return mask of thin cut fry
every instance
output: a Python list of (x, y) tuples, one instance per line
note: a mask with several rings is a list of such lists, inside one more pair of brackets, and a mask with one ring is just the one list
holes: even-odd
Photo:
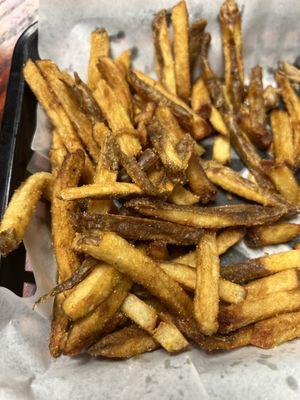
[(168, 197), (168, 201), (169, 201), (174, 204), (181, 205), (191, 205), (195, 204), (199, 202), (199, 197), (191, 192), (180, 184), (176, 184), (178, 185), (175, 185), (171, 193)]
[(280, 207), (267, 207), (244, 204), (225, 206), (207, 207), (185, 206), (178, 206), (167, 203), (161, 201), (151, 200), (144, 198), (131, 200), (125, 203), (126, 207), (131, 208), (147, 216), (151, 216), (172, 222), (200, 228), (219, 229), (231, 226), (243, 226), (262, 225), (270, 222), (274, 222), (288, 211)]
[(297, 237), (300, 233), (300, 225), (295, 224), (286, 222), (283, 222), (265, 226), (249, 228), (246, 235), (245, 239), (246, 243), (249, 247), (261, 247), (270, 245), (279, 244), (292, 240)]
[(203, 338), (202, 348), (207, 351), (229, 350), (249, 345), (251, 341), (253, 332), (253, 327), (247, 327), (238, 330), (227, 335), (222, 335), (207, 337)]
[(245, 262), (223, 266), (221, 269), (221, 273), (222, 277), (236, 283), (241, 283), (245, 282), (262, 277), (270, 275), (283, 270), (300, 267), (300, 250), (291, 250), (289, 251), (283, 252), (262, 257), (245, 261)]
[(300, 274), (299, 269), (290, 269), (273, 274), (267, 277), (261, 278), (247, 284), (245, 287), (247, 291), (247, 296), (246, 300), (255, 301), (256, 299), (265, 297), (270, 294), (275, 292), (292, 290), (298, 288), (300, 285)]
[(94, 357), (101, 357), (125, 359), (133, 357), (137, 355), (152, 351), (158, 348), (159, 346), (153, 338), (142, 329), (135, 326), (129, 326), (131, 327), (126, 327), (118, 331), (112, 333), (104, 337), (88, 349), (88, 353)]
[(238, 304), (234, 304), (229, 306), (220, 307), (219, 319), (219, 331), (222, 333), (228, 333), (232, 331), (270, 317), (288, 312), (297, 311), (300, 309), (300, 290), (297, 289), (285, 292), (275, 292), (263, 298), (252, 301), (247, 300)]
[(204, 31), (207, 24), (207, 20), (203, 18), (199, 18), (201, 19), (194, 21), (190, 27), (189, 36), (189, 45), (190, 59), (190, 63), (191, 75), (193, 74), (194, 68), (195, 65), (199, 55), (199, 51), (201, 43), (202, 36)]
[(254, 329), (251, 338), (251, 343), (252, 345), (266, 349), (272, 348), (280, 344), (291, 340), (300, 336), (300, 312), (292, 312), (273, 317), (264, 321), (259, 322), (254, 325)]
[(276, 109), (271, 111), (270, 117), (270, 121), (272, 129), (273, 135), (274, 153), (276, 164), (280, 165), (281, 164), (285, 163), (293, 169), (295, 163), (294, 154), (293, 133), (289, 117), (287, 113), (283, 110)]
[(59, 135), (58, 131), (55, 128), (52, 133), (52, 142), (50, 152), (50, 157), (51, 171), (54, 176), (56, 176), (58, 171), (60, 168), (66, 155), (67, 155), (67, 151)]
[(98, 259), (100, 259), (111, 264), (120, 272), (129, 276), (134, 282), (142, 285), (151, 292), (155, 296), (159, 298), (171, 309), (175, 312), (188, 318), (192, 315), (192, 304), (190, 299), (178, 284), (174, 281), (159, 268), (156, 263), (115, 233), (104, 232), (97, 237), (89, 236), (78, 236), (72, 246), (78, 251), (87, 253)]
[(29, 222), (38, 202), (47, 186), (53, 186), (53, 177), (51, 174), (44, 172), (40, 172), (31, 176), (15, 191), (3, 216), (0, 226), (0, 255), (6, 255), (18, 247), (22, 240)]
[(131, 66), (131, 51), (132, 50), (128, 49), (124, 51), (116, 58), (115, 63), (116, 65), (119, 69), (124, 77), (125, 78), (127, 78), (127, 75), (129, 70)]
[(190, 67), (189, 54), (189, 28), (188, 13), (185, 1), (183, 0), (176, 5), (172, 8), (172, 13), (171, 18), (173, 27), (174, 41), (174, 54), (175, 64), (176, 86), (178, 96), (188, 102), (190, 97), (191, 89)]
[(172, 53), (171, 43), (167, 24), (166, 15), (166, 10), (162, 10), (155, 15), (152, 24), (152, 29), (155, 52), (156, 70), (159, 80), (166, 89), (170, 92), (176, 94), (176, 81), (175, 74), (174, 61)]
[(100, 78), (102, 78), (101, 74), (97, 67), (99, 57), (108, 56), (109, 52), (109, 39), (108, 34), (106, 30), (102, 28), (100, 28), (91, 33), (90, 40), (90, 54), (88, 68), (88, 85), (91, 90), (95, 89)]
[(214, 139), (213, 143), (212, 154), (212, 159), (220, 163), (221, 164), (226, 164), (230, 163), (231, 156), (230, 143), (230, 139), (221, 135), (217, 135)]
[(292, 204), (299, 204), (300, 197), (300, 193), (298, 184), (296, 179), (292, 171), (285, 165), (281, 164), (282, 165), (271, 166), (267, 171), (268, 175), (272, 181), (276, 188), (282, 196)]

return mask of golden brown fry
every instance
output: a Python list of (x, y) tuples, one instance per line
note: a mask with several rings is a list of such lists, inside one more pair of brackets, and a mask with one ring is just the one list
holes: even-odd
[(122, 74), (125, 79), (127, 78), (127, 76), (128, 72), (131, 67), (131, 61), (132, 63), (131, 56), (131, 51), (132, 50), (128, 49), (124, 51), (114, 60), (116, 66), (118, 67)]
[(270, 166), (267, 171), (267, 173), (276, 188), (281, 195), (292, 204), (299, 204), (300, 197), (300, 193), (298, 184), (296, 179), (292, 171), (285, 165), (281, 163), (281, 165)]
[(83, 348), (88, 347), (94, 343), (99, 337), (107, 324), (120, 308), (128, 293), (132, 285), (131, 281), (124, 277), (123, 277), (111, 295), (103, 302), (90, 314), (84, 318), (74, 323), (69, 331), (64, 350), (63, 349), (64, 354), (73, 355), (79, 354)]
[(67, 154), (67, 151), (59, 135), (58, 131), (55, 128), (52, 133), (52, 142), (50, 152), (50, 157), (51, 171), (54, 176), (56, 176), (58, 171), (62, 164), (64, 159)]
[(96, 162), (98, 158), (99, 148), (93, 138), (92, 129), (93, 131), (92, 124), (88, 117), (80, 110), (80, 105), (72, 94), (72, 93), (62, 81), (62, 74), (54, 62), (47, 60), (37, 60), (36, 64), (49, 85), (54, 94), (58, 99), (75, 128), (78, 135), (87, 149), (92, 158)]
[(133, 156), (138, 154), (141, 149), (138, 139), (134, 136), (130, 134), (134, 129), (128, 114), (122, 105), (119, 101), (116, 94), (110, 86), (102, 79), (100, 79), (97, 84), (95, 91), (93, 93), (95, 98), (105, 117), (106, 118), (111, 129), (114, 134), (118, 134), (119, 131), (129, 134), (125, 136), (121, 136), (117, 139), (122, 150), (125, 154)]
[(264, 99), (264, 104), (266, 111), (268, 111), (278, 107), (279, 103), (279, 93), (280, 89), (274, 88), (273, 86), (269, 85), (264, 89), (263, 95)]
[(153, 120), (148, 126), (147, 128), (150, 139), (154, 148), (158, 154), (164, 166), (169, 177), (176, 183), (184, 183), (186, 179), (185, 174), (189, 161), (194, 149), (193, 140), (189, 134), (184, 135), (181, 141), (175, 147), (168, 131), (158, 120)]
[(128, 319), (121, 311), (117, 311), (113, 316), (105, 325), (101, 333), (102, 336), (107, 335), (113, 332), (118, 328), (120, 328), (124, 326), (128, 321)]
[(126, 197), (132, 195), (143, 194), (143, 192), (137, 185), (130, 183), (110, 182), (106, 184), (95, 184), (85, 185), (78, 187), (73, 187), (62, 190), (58, 195), (60, 199), (65, 200), (74, 200), (87, 198), (91, 198), (100, 199), (114, 197)]
[(151, 293), (159, 298), (172, 310), (187, 318), (191, 316), (192, 312), (192, 305), (191, 301), (182, 288), (159, 268), (156, 263), (115, 233), (109, 232), (104, 232), (96, 237), (86, 235), (78, 236), (72, 245), (77, 251), (84, 252), (111, 264), (120, 272), (126, 274), (136, 283), (143, 285)]
[(173, 27), (174, 45), (175, 72), (176, 78), (176, 87), (178, 96), (183, 99), (188, 103), (190, 98), (191, 90), (190, 65), (189, 54), (189, 28), (188, 13), (185, 1), (183, 0), (176, 5), (172, 8), (172, 13), (171, 18)]
[(281, 198), (278, 198), (279, 196), (264, 189), (245, 178), (239, 175), (239, 174), (229, 167), (224, 166), (214, 161), (209, 160), (205, 161), (203, 159), (202, 164), (209, 179), (215, 184), (230, 192), (247, 199), (267, 206), (278, 205), (282, 203)]
[(90, 38), (90, 52), (88, 68), (88, 85), (91, 90), (95, 89), (100, 78), (102, 78), (101, 74), (97, 67), (99, 57), (105, 56), (109, 56), (109, 39), (108, 34), (106, 30), (102, 28), (92, 31)]
[(217, 194), (217, 190), (215, 186), (211, 183), (201, 165), (199, 157), (193, 154), (190, 159), (186, 172), (189, 184), (194, 193), (198, 195), (201, 203), (206, 203), (215, 199)]
[(271, 111), (270, 117), (270, 121), (272, 129), (273, 135), (274, 152), (275, 160), (276, 164), (281, 164), (285, 163), (292, 168), (295, 166), (294, 150), (293, 137), (293, 133), (289, 117), (287, 113), (283, 110), (276, 109)]
[(139, 326), (145, 330), (150, 333), (154, 330), (157, 324), (158, 316), (155, 309), (148, 305), (133, 294), (128, 294), (121, 307), (121, 311), (129, 318)]
[(103, 78), (113, 90), (118, 100), (128, 114), (131, 119), (133, 116), (133, 107), (131, 95), (128, 84), (125, 78), (117, 66), (111, 58), (107, 57), (99, 57), (97, 66)]
[(152, 101), (159, 104), (169, 107), (177, 118), (178, 118), (185, 127), (192, 130), (194, 138), (200, 139), (208, 135), (212, 131), (205, 120), (191, 110), (184, 101), (180, 100), (177, 96), (167, 91), (157, 82), (139, 71), (129, 71), (129, 82), (137, 92), (139, 94), (148, 101)]
[(246, 300), (255, 301), (256, 299), (265, 297), (270, 294), (281, 291), (287, 291), (295, 289), (300, 286), (300, 274), (299, 269), (290, 269), (273, 274), (267, 277), (261, 278), (247, 284), (245, 287), (247, 291), (247, 295)]
[(241, 21), (241, 15), (235, 0), (225, 0), (220, 10), (220, 18), (221, 32), (225, 69), (225, 81), (227, 93), (230, 94), (233, 103), (236, 109), (238, 109), (243, 99), (243, 92), (244, 72), (242, 48)]
[(218, 323), (217, 319), (219, 307), (219, 260), (216, 241), (216, 233), (212, 231), (206, 231), (200, 239), (197, 250), (196, 281), (196, 285), (194, 299), (194, 315), (197, 322), (202, 333), (209, 336), (215, 333), (218, 329)]
[(190, 64), (191, 74), (193, 74), (194, 68), (195, 65), (199, 55), (200, 46), (203, 33), (207, 24), (207, 20), (203, 18), (200, 18), (200, 19), (193, 22), (190, 28), (189, 35), (189, 50), (190, 54), (189, 56), (190, 60)]
[(154, 43), (155, 54), (156, 70), (159, 80), (166, 89), (170, 92), (176, 94), (176, 83), (174, 63), (169, 32), (166, 17), (166, 10), (162, 10), (156, 14), (152, 22), (153, 43)]
[(74, 321), (84, 317), (94, 310), (95, 308), (109, 297), (120, 280), (120, 274), (111, 266), (102, 263), (95, 266), (90, 274), (76, 286), (63, 303), (63, 309), (68, 318)]
[(282, 222), (274, 224), (265, 226), (249, 228), (246, 235), (245, 240), (246, 244), (250, 247), (261, 247), (276, 244), (280, 244), (286, 242), (288, 242), (296, 237), (300, 234), (300, 225), (295, 224), (287, 222)]
[(251, 324), (258, 321), (288, 312), (297, 311), (300, 309), (300, 290), (297, 289), (285, 292), (275, 292), (263, 298), (252, 301), (245, 300), (244, 302), (227, 306), (220, 307), (219, 318), (219, 329), (220, 333), (228, 333), (232, 331)]
[(174, 204), (181, 205), (191, 205), (195, 204), (199, 202), (199, 197), (188, 190), (178, 183), (177, 185), (175, 185), (171, 193), (168, 197), (168, 201), (169, 201)]
[[(170, 276), (176, 281), (188, 289), (195, 290), (196, 286), (196, 272), (195, 268), (182, 264), (178, 264), (173, 262), (161, 262), (160, 267)], [(241, 286), (225, 280), (220, 277), (218, 284), (219, 295), (222, 300), (231, 303), (237, 303), (245, 299), (247, 293), (245, 288)]]
[[(71, 153), (80, 150), (85, 151), (67, 115), (62, 106), (49, 88), (45, 79), (44, 79), (36, 65), (29, 59), (26, 64), (23, 71), (24, 77), (39, 102), (47, 114), (51, 122), (58, 132), (67, 150)], [(86, 182), (91, 182), (93, 178), (93, 166), (90, 159), (84, 151), (85, 156), (85, 163), (83, 176)]]
[(225, 206), (208, 207), (186, 206), (179, 206), (159, 201), (143, 198), (131, 200), (125, 203), (126, 207), (131, 208), (147, 216), (153, 216), (168, 221), (195, 227), (202, 228), (219, 229), (231, 226), (248, 226), (265, 224), (276, 221), (288, 211), (281, 207), (267, 207), (245, 204)]
[(253, 327), (247, 327), (238, 330), (227, 335), (222, 335), (207, 337), (203, 338), (202, 348), (207, 351), (229, 350), (249, 345), (251, 340), (253, 331)]
[(300, 336), (300, 312), (293, 312), (284, 314), (259, 322), (254, 325), (254, 329), (251, 338), (251, 343), (252, 345), (266, 349), (272, 348), (280, 344), (291, 340)]
[(212, 159), (220, 163), (221, 164), (226, 164), (230, 163), (231, 158), (230, 141), (228, 137), (225, 137), (221, 135), (218, 135), (214, 137), (212, 152)]
[(174, 324), (165, 321), (161, 321), (155, 330), (154, 329), (153, 337), (164, 349), (171, 353), (178, 352), (186, 348), (189, 344), (180, 331)]
[(158, 348), (159, 346), (153, 338), (142, 329), (135, 326), (129, 326), (131, 327), (126, 327), (118, 331), (112, 333), (104, 337), (88, 349), (88, 353), (92, 356), (96, 357), (100, 356), (110, 358), (130, 358), (137, 355), (152, 351)]
[(158, 164), (154, 166), (154, 168), (149, 170), (148, 176), (150, 180), (154, 186), (159, 188), (160, 193), (166, 195), (166, 196), (171, 194), (175, 186), (175, 183), (174, 183), (169, 179), (163, 166), (160, 162)]
[(229, 133), (221, 115), (215, 106), (211, 102), (209, 92), (207, 88), (203, 79), (199, 78), (193, 85), (191, 102), (193, 111), (201, 115), (205, 115), (208, 111), (209, 116), (209, 120), (215, 130), (221, 134), (229, 137)]
[[(245, 233), (244, 229), (234, 228), (227, 228), (217, 235), (217, 244), (218, 254), (221, 255), (227, 251), (227, 250), (238, 242), (244, 237)], [(172, 262), (186, 265), (190, 266), (194, 268), (196, 267), (196, 251), (193, 251), (172, 260)]]
[(300, 265), (300, 250), (292, 250), (283, 252), (245, 261), (245, 262), (223, 266), (221, 269), (221, 273), (222, 277), (236, 283), (241, 283), (245, 282), (262, 277), (270, 275), (283, 270), (294, 268), (298, 268)]
[(283, 75), (278, 71), (275, 75), (278, 84), (281, 90), (280, 93), (282, 97), (287, 108), (291, 123), (293, 131), (294, 137), (294, 150), (295, 164), (298, 165), (300, 157), (300, 100), (292, 86), (287, 77)]
[(6, 255), (18, 247), (23, 239), (26, 229), (36, 207), (37, 203), (45, 191), (47, 186), (52, 186), (54, 180), (52, 175), (46, 172), (40, 172), (30, 176), (25, 182), (24, 181), (14, 193), (2, 218), (0, 226), (0, 255)]
[(122, 215), (110, 214), (103, 215), (99, 214), (82, 213), (79, 218), (79, 224), (88, 229), (98, 229), (104, 231), (112, 231), (117, 233), (126, 239), (133, 240), (152, 240), (181, 245), (189, 245), (198, 243), (202, 230), (193, 228), (190, 227), (159, 220)]

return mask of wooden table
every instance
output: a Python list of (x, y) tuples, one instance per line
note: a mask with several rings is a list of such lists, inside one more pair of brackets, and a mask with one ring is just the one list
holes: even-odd
[(38, 0), (0, 0), (0, 123), (1, 125), (4, 103), (5, 105), (6, 91), (10, 69), (12, 55), (15, 44), (22, 32), (31, 24), (38, 19)]

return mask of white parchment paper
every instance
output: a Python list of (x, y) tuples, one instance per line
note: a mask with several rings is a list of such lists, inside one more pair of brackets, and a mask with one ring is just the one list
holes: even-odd
[[(208, 355), (197, 348), (172, 357), (161, 350), (126, 361), (95, 360), (85, 356), (70, 358), (51, 359), (48, 350), (48, 342), (50, 326), (51, 304), (42, 304), (35, 313), (30, 308), (35, 299), (50, 289), (54, 283), (55, 267), (49, 229), (43, 215), (33, 217), (26, 234), (25, 243), (34, 271), (38, 289), (34, 298), (21, 299), (6, 289), (0, 287), (0, 400), (81, 399), (173, 399), (225, 399), (300, 399), (300, 364), (299, 359), (300, 341), (295, 341), (267, 351), (249, 347), (234, 351)], [(153, 13), (163, 7), (168, 9), (175, 1), (165, 0), (154, 0), (146, 2), (142, 0), (121, 1), (93, 0), (40, 0), (39, 47), (41, 57), (53, 59), (62, 68), (76, 71), (85, 79), (89, 47), (89, 34), (95, 27), (106, 27), (112, 38), (112, 52), (115, 57), (127, 48), (137, 48), (134, 66), (150, 74), (153, 70), (153, 55), (150, 26)], [(275, 67), (278, 60), (283, 59), (293, 62), (299, 53), (300, 31), (299, 26), (300, 2), (296, 0), (242, 0), (245, 64), (248, 69), (258, 63), (265, 67), (265, 81), (269, 84), (272, 80), (270, 68)], [(192, 0), (188, 2), (191, 20), (202, 16), (209, 20), (208, 29), (213, 36), (210, 58), (218, 73), (222, 68), (219, 29), (217, 17), (221, 1)], [(43, 113), (39, 111), (37, 132), (31, 147), (37, 152), (29, 166), (31, 172), (46, 168), (50, 140), (49, 131)], [(242, 241), (228, 257), (241, 253), (249, 257), (258, 257), (266, 251), (270, 253), (287, 250), (287, 245), (252, 251)]]

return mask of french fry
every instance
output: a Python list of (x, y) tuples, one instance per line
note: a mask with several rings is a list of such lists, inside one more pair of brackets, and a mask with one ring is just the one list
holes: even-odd
[(0, 228), (0, 254), (4, 256), (8, 254), (12, 251), (17, 248), (23, 239), (25, 232), (36, 207), (37, 203), (45, 191), (47, 186), (53, 186), (53, 176), (46, 172), (40, 172), (31, 176), (24, 182), (20, 186), (14, 193), (6, 210), (1, 221)]
[(251, 341), (253, 333), (253, 327), (247, 327), (238, 330), (227, 335), (222, 335), (206, 337), (203, 339), (202, 348), (207, 351), (229, 350), (249, 345)]
[(65, 300), (62, 306), (63, 309), (68, 318), (74, 321), (84, 317), (96, 309), (95, 308), (109, 297), (120, 280), (120, 274), (111, 266), (104, 264), (98, 264), (93, 269), (91, 273), (75, 287)]
[(288, 269), (260, 279), (258, 279), (245, 285), (247, 291), (247, 295), (246, 300), (255, 301), (256, 299), (265, 297), (273, 293), (281, 291), (287, 291), (299, 288), (300, 284), (300, 274), (298, 269)]
[(62, 190), (58, 195), (60, 199), (69, 201), (72, 200), (84, 199), (86, 198), (103, 199), (113, 197), (125, 197), (144, 193), (137, 185), (129, 183), (110, 182), (105, 185), (95, 184), (85, 185), (78, 187), (73, 187)]
[[(186, 265), (181, 264), (177, 264), (173, 262), (161, 262), (160, 267), (170, 276), (179, 283), (188, 289), (195, 290), (196, 286), (196, 269)], [(245, 299), (247, 292), (245, 288), (241, 286), (225, 280), (220, 278), (218, 282), (218, 287), (220, 299), (229, 303), (237, 303)]]
[(160, 343), (162, 347), (166, 350), (171, 353), (178, 352), (188, 347), (189, 344), (180, 331), (175, 325), (165, 321), (161, 321), (155, 330), (154, 329), (153, 338), (159, 343)]
[(243, 92), (244, 72), (242, 48), (241, 21), (241, 15), (235, 0), (225, 0), (220, 10), (220, 16), (219, 14), (221, 29), (221, 33), (223, 52), (225, 67), (225, 81), (227, 93), (229, 94), (237, 111), (243, 99)]
[(67, 151), (61, 139), (57, 130), (53, 130), (52, 135), (52, 142), (50, 152), (50, 157), (51, 171), (54, 176), (56, 176), (59, 169), (62, 164), (64, 159), (67, 154)]
[(199, 51), (202, 37), (204, 31), (207, 24), (207, 20), (203, 18), (200, 18), (191, 24), (189, 32), (189, 52), (191, 75), (193, 74), (194, 68), (195, 65), (199, 55)]
[(264, 90), (263, 94), (264, 100), (264, 104), (266, 111), (269, 111), (278, 107), (279, 103), (279, 92), (280, 90), (270, 85), (268, 85)]
[(109, 39), (108, 34), (106, 30), (101, 28), (92, 32), (90, 36), (90, 53), (88, 67), (88, 85), (91, 90), (95, 89), (100, 78), (102, 78), (101, 74), (97, 67), (99, 57), (105, 56), (109, 56)]
[(257, 145), (262, 148), (267, 148), (270, 144), (272, 140), (271, 134), (266, 128), (266, 112), (264, 103), (263, 90), (262, 69), (259, 65), (251, 69), (250, 81), (248, 93), (249, 109), (249, 118), (250, 132), (246, 132), (250, 135), (250, 139)]
[(176, 86), (176, 90), (179, 97), (183, 99), (188, 103), (190, 98), (191, 90), (190, 65), (189, 56), (189, 28), (188, 13), (185, 1), (183, 0), (176, 5), (172, 8), (172, 13), (171, 18), (173, 27), (174, 41), (174, 54), (175, 66)]
[(194, 315), (197, 322), (202, 333), (209, 336), (215, 333), (218, 329), (217, 317), (219, 308), (219, 259), (217, 251), (216, 237), (216, 233), (211, 231), (206, 231), (200, 239), (197, 250), (196, 279), (196, 283), (194, 299)]
[(163, 125), (158, 120), (154, 120), (148, 126), (148, 134), (153, 146), (157, 152), (165, 168), (168, 175), (175, 183), (184, 183), (186, 178), (185, 173), (194, 148), (193, 141), (189, 134), (186, 134), (176, 147), (173, 144), (170, 135)]
[(289, 167), (293, 168), (295, 164), (294, 152), (293, 137), (293, 133), (289, 117), (287, 113), (283, 110), (276, 109), (271, 111), (270, 116), (270, 121), (272, 129), (273, 135), (274, 152), (275, 160), (276, 164), (280, 165), (286, 163)]
[(278, 84), (280, 88), (280, 93), (283, 99), (287, 109), (289, 115), (294, 136), (294, 150), (295, 164), (298, 165), (300, 156), (300, 100), (288, 79), (288, 78), (282, 75), (279, 71), (275, 75)]
[(193, 154), (190, 159), (186, 172), (189, 184), (194, 193), (199, 196), (200, 203), (206, 203), (215, 199), (217, 192), (215, 186), (211, 183), (202, 167), (198, 155)]
[(285, 165), (281, 164), (282, 165), (277, 165), (270, 167), (267, 171), (267, 173), (276, 188), (282, 196), (292, 204), (299, 204), (300, 196), (299, 198), (300, 193), (298, 184), (296, 179), (292, 171)]
[(297, 83), (300, 83), (300, 72), (299, 68), (285, 61), (280, 61), (279, 64), (279, 68), (280, 70), (288, 79)]
[(166, 243), (162, 241), (152, 241), (145, 247), (146, 255), (155, 260), (168, 260), (169, 258), (169, 254), (167, 246), (167, 243)]
[(73, 355), (79, 354), (84, 348), (89, 346), (96, 342), (107, 324), (120, 308), (128, 293), (132, 285), (131, 281), (124, 277), (123, 277), (111, 295), (104, 301), (89, 315), (73, 324), (69, 331), (63, 352), (64, 354)]
[(176, 94), (176, 82), (174, 61), (173, 57), (169, 32), (166, 17), (166, 10), (162, 10), (156, 14), (152, 22), (152, 30), (155, 53), (156, 70), (159, 80), (165, 88), (170, 92)]
[(124, 325), (128, 323), (128, 319), (121, 311), (117, 311), (113, 316), (105, 325), (103, 329), (102, 328), (101, 336), (107, 335), (113, 332), (118, 328), (120, 328), (124, 326)]
[(117, 66), (111, 58), (107, 57), (99, 57), (98, 60), (97, 66), (100, 71), (101, 75), (106, 81), (113, 90), (118, 99), (120, 103), (127, 112), (130, 118), (134, 117), (133, 116), (133, 107), (131, 95), (128, 84), (126, 80)]
[(215, 106), (211, 103), (209, 91), (208, 90), (203, 79), (199, 78), (193, 85), (191, 101), (193, 111), (198, 114), (203, 115), (210, 110), (209, 116), (209, 120), (214, 129), (221, 134), (229, 137), (229, 133), (227, 128), (220, 113)]
[(116, 134), (120, 131), (127, 132), (128, 135), (119, 137), (118, 141), (121, 148), (124, 153), (132, 156), (136, 155), (140, 152), (141, 148), (138, 140), (139, 139), (129, 133), (134, 130), (128, 114), (122, 105), (119, 101), (116, 94), (104, 80), (100, 79), (97, 83), (97, 87), (93, 93), (96, 101), (101, 109), (113, 133)]
[(173, 189), (171, 193), (168, 197), (168, 201), (169, 201), (174, 204), (181, 205), (191, 205), (195, 204), (199, 202), (199, 197), (181, 185), (180, 184), (176, 184)]
[(296, 268), (300, 267), (300, 250), (291, 250), (279, 253), (265, 256), (258, 258), (245, 261), (245, 262), (223, 266), (221, 269), (221, 276), (224, 278), (236, 283), (243, 283), (251, 280), (270, 275), (274, 274), (274, 273), (289, 269)]
[[(241, 240), (244, 236), (246, 232), (242, 229), (236, 228), (227, 228), (217, 235), (217, 244), (218, 254), (221, 255), (227, 251), (231, 247)], [(192, 251), (171, 261), (174, 263), (177, 263), (187, 265), (196, 268), (196, 251)]]
[(162, 164), (159, 161), (158, 165), (155, 165), (153, 169), (152, 169), (148, 172), (148, 176), (150, 180), (155, 187), (158, 187), (161, 194), (165, 194), (166, 196), (171, 194), (176, 184), (172, 182), (167, 175), (165, 170)]
[(124, 51), (116, 58), (115, 63), (117, 67), (118, 67), (122, 74), (125, 79), (127, 78), (127, 76), (129, 69), (130, 69), (132, 60), (131, 59), (132, 54), (130, 49), (128, 49)]
[(263, 205), (268, 206), (278, 205), (282, 203), (283, 200), (277, 195), (266, 190), (248, 180), (249, 179), (244, 178), (232, 169), (214, 161), (209, 160), (205, 161), (203, 159), (202, 165), (209, 179), (215, 184), (221, 187), (225, 190), (252, 201), (254, 201)]
[(300, 336), (300, 312), (293, 312), (284, 314), (259, 322), (255, 324), (251, 338), (251, 343), (252, 345), (266, 349), (272, 348), (280, 344), (291, 340)]
[(78, 251), (87, 253), (112, 265), (120, 272), (129, 276), (135, 283), (139, 283), (149, 290), (149, 292), (156, 296), (172, 310), (188, 318), (192, 315), (192, 304), (190, 299), (178, 284), (173, 280), (158, 267), (156, 263), (146, 256), (140, 251), (132, 246), (124, 239), (112, 232), (104, 232), (96, 237), (90, 236), (78, 236), (72, 246)]
[(147, 333), (143, 330), (133, 325), (112, 333), (104, 337), (88, 349), (88, 353), (94, 357), (118, 358), (120, 359), (125, 358), (130, 358), (140, 354), (152, 351), (159, 347), (158, 343)]
[(62, 309), (62, 304), (65, 298), (64, 294), (61, 293), (56, 296), (54, 300), (52, 315), (51, 327), (51, 331), (49, 343), (49, 349), (51, 356), (57, 358), (62, 354), (62, 349), (64, 348), (68, 330), (70, 325), (70, 322), (66, 316)]
[(216, 137), (215, 135), (213, 142), (212, 155), (212, 159), (220, 163), (221, 164), (226, 164), (230, 163), (231, 156), (230, 145), (230, 139), (221, 135), (217, 135)]
[(131, 200), (125, 203), (126, 207), (131, 208), (147, 216), (150, 216), (164, 220), (199, 228), (219, 229), (231, 226), (244, 226), (261, 225), (273, 222), (277, 220), (288, 211), (281, 207), (267, 207), (244, 204), (225, 206), (208, 207), (186, 206), (179, 206), (166, 203), (161, 201), (151, 200), (144, 198)]
[(128, 294), (121, 307), (121, 311), (129, 318), (139, 326), (148, 332), (152, 332), (155, 328), (157, 324), (158, 320), (158, 316), (154, 308), (148, 305), (133, 294)]
[(274, 224), (265, 226), (249, 228), (245, 237), (245, 241), (248, 246), (253, 248), (266, 246), (271, 245), (284, 243), (294, 239), (300, 234), (300, 227), (299, 225), (287, 222), (282, 222)]
[(80, 105), (70, 91), (62, 81), (62, 74), (56, 65), (56, 64), (48, 60), (37, 60), (36, 64), (49, 85), (49, 86), (63, 107), (70, 120), (74, 126), (78, 135), (87, 149), (92, 158), (96, 162), (98, 157), (99, 149), (97, 144), (94, 140), (92, 132), (93, 129), (92, 124), (88, 117), (80, 110)]
[(219, 318), (218, 316), (219, 326), (219, 330), (222, 334), (231, 332), (240, 328), (273, 316), (289, 312), (298, 311), (300, 308), (300, 290), (297, 289), (285, 292), (275, 292), (263, 298), (252, 301), (245, 300), (244, 302), (227, 306), (220, 307)]
[(180, 100), (177, 96), (167, 91), (157, 82), (139, 71), (129, 71), (129, 82), (140, 95), (148, 101), (152, 101), (157, 104), (161, 104), (170, 108), (176, 117), (180, 120), (183, 125), (192, 130), (194, 138), (200, 139), (208, 135), (211, 130), (205, 120), (191, 110), (184, 101)]
[(80, 225), (89, 229), (98, 229), (102, 231), (112, 231), (129, 240), (152, 240), (181, 245), (197, 244), (202, 232), (201, 230), (164, 221), (160, 221), (155, 219), (143, 218), (131, 216), (110, 214), (103, 215), (99, 214), (94, 214), (84, 213), (80, 215), (79, 220)]

